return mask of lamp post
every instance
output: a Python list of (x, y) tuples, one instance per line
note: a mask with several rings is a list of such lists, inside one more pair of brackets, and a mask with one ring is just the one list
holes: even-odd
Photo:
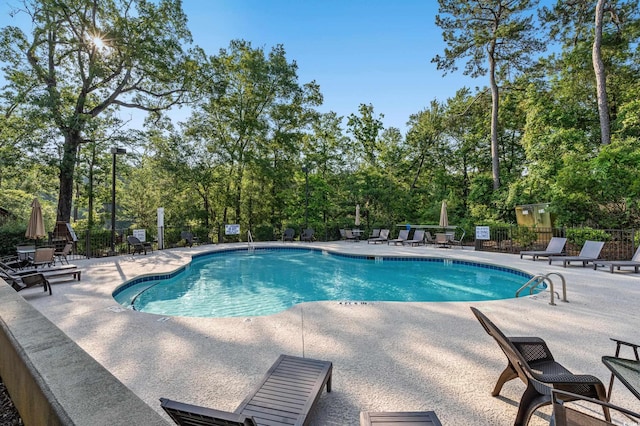
[(305, 174), (305, 195), (306, 193), (305, 200), (305, 229), (309, 228), (308, 227), (308, 211), (309, 195), (308, 176), (309, 170), (307, 166), (302, 166), (302, 170)]
[(119, 148), (115, 147), (111, 149), (111, 153), (113, 157), (112, 166), (112, 197), (111, 220), (111, 250), (110, 255), (116, 255), (115, 246), (115, 227), (116, 219), (115, 221), (116, 198), (116, 156), (120, 154), (126, 154), (126, 150), (123, 148)]

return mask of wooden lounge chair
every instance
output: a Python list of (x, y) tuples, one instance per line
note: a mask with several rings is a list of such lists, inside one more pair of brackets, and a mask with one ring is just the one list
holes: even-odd
[(294, 241), (295, 232), (293, 228), (286, 228), (283, 233), (283, 242), (288, 241)]
[(434, 411), (424, 411), (422, 412), (361, 412), (360, 417), (360, 426), (389, 426), (393, 425), (400, 426), (441, 426), (441, 423), (436, 415)]
[(386, 242), (388, 241), (389, 234), (390, 230), (388, 229), (382, 229), (380, 230), (380, 234), (378, 237), (374, 238), (369, 238), (368, 241), (369, 244), (372, 243), (376, 244)]
[(414, 233), (412, 238), (407, 240), (403, 241), (403, 245), (408, 244), (412, 246), (423, 244), (425, 244), (424, 238), (425, 236), (425, 231), (423, 230), (416, 230)]
[[(514, 426), (523, 426), (527, 425), (533, 413), (540, 407), (551, 404), (551, 390), (557, 388), (591, 398), (607, 401), (606, 389), (601, 381), (596, 377), (589, 375), (575, 375), (554, 360), (553, 356), (543, 339), (536, 337), (512, 337), (508, 338), (482, 313), (478, 309), (471, 307), (472, 311), (487, 333), (496, 341), (508, 360), (507, 366), (500, 376), (491, 396), (498, 396), (504, 383), (518, 377), (527, 385), (519, 403), (518, 411)], [(608, 410), (605, 406), (603, 409), (606, 420), (611, 420)]]
[(562, 237), (552, 237), (548, 244), (546, 249), (541, 251), (520, 251), (520, 258), (522, 259), (524, 255), (528, 255), (532, 256), (532, 260), (535, 261), (540, 257), (558, 256), (563, 254), (564, 249), (567, 239)]
[(609, 266), (611, 274), (615, 269), (619, 270), (623, 267), (630, 267), (634, 268), (634, 272), (638, 273), (640, 269), (640, 247), (639, 245), (636, 251), (631, 260), (613, 260), (615, 261), (598, 260), (594, 261), (594, 269), (598, 270), (598, 266)]
[(593, 262), (597, 260), (604, 245), (604, 242), (592, 241), (587, 240), (585, 243), (580, 252), (578, 256), (549, 256), (549, 265), (554, 261), (563, 261), (563, 267), (565, 267), (573, 261), (576, 262), (582, 262), (582, 266), (585, 267), (588, 263)]
[(147, 254), (147, 249), (153, 250), (150, 242), (141, 242), (137, 237), (133, 236), (128, 236), (127, 239), (128, 245), (129, 243), (130, 248), (133, 248), (133, 255), (135, 255), (135, 253), (142, 253)]
[[(635, 424), (640, 423), (640, 414), (631, 411), (607, 402), (560, 390), (552, 389), (553, 415), (555, 426), (605, 426), (617, 424), (605, 419), (594, 417), (591, 413), (597, 411), (593, 408), (607, 409), (610, 411), (618, 412), (630, 418), (635, 420)], [(570, 406), (570, 401), (575, 401), (580, 403), (580, 410)]]
[(331, 392), (332, 366), (331, 362), (285, 355), (281, 355), (271, 367), (255, 390), (250, 394), (245, 399), (233, 413), (183, 403), (161, 398), (161, 406), (178, 425), (188, 426), (197, 425), (235, 425), (239, 426), (286, 425), (306, 425), (309, 421), (309, 415), (317, 402), (325, 385), (327, 392)]
[(394, 245), (401, 244), (408, 239), (409, 234), (409, 230), (407, 229), (403, 229), (401, 230), (400, 230), (397, 238), (393, 239), (387, 241), (387, 244), (394, 243)]
[(300, 241), (306, 241), (310, 242), (313, 241), (314, 235), (314, 229), (310, 228), (304, 229), (300, 237)]

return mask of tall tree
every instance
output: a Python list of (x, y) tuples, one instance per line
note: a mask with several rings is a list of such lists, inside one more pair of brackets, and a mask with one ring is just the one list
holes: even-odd
[(540, 14), (541, 20), (549, 26), (549, 33), (552, 39), (561, 40), (566, 50), (578, 50), (582, 43), (591, 42), (591, 59), (594, 75), (598, 114), (600, 123), (601, 145), (608, 145), (611, 141), (611, 130), (612, 112), (616, 107), (611, 105), (608, 85), (612, 75), (616, 74), (616, 70), (610, 70), (624, 61), (625, 53), (629, 51), (629, 45), (637, 42), (638, 0), (576, 0), (566, 1), (562, 0), (556, 3), (552, 8), (542, 7)]
[(432, 59), (440, 70), (449, 71), (457, 70), (456, 62), (460, 59), (469, 57), (463, 74), (477, 77), (489, 73), (490, 85), (492, 97), (491, 120), (491, 146), (493, 189), (500, 188), (500, 169), (498, 137), (499, 97), (498, 81), (507, 79), (512, 70), (521, 72), (529, 65), (532, 54), (543, 49), (543, 45), (535, 36), (536, 28), (533, 21), (533, 15), (528, 12), (538, 4), (538, 0), (439, 0), (439, 13), (436, 17), (436, 24), (442, 28), (444, 41), (447, 45), (443, 56), (439, 55)]
[(22, 11), (30, 15), (33, 27), (30, 37), (17, 27), (7, 26), (2, 29), (0, 42), (2, 46), (0, 59), (6, 64), (3, 68), (13, 98), (21, 101), (16, 110), (23, 108), (37, 109), (59, 132), (63, 140), (59, 176), (58, 221), (69, 221), (71, 213), (74, 173), (79, 147), (85, 140), (84, 132), (88, 123), (106, 110), (120, 107), (135, 108), (150, 112), (157, 112), (183, 101), (190, 62), (182, 44), (191, 42), (180, 0), (161, 0), (157, 2), (142, 0), (24, 0)]

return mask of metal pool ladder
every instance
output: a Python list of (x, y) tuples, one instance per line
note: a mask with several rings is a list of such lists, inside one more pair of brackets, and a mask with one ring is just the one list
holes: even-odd
[(529, 290), (529, 294), (533, 294), (533, 290), (545, 281), (548, 282), (550, 291), (550, 305), (556, 305), (554, 301), (554, 296), (555, 294), (553, 281), (551, 280), (550, 275), (556, 275), (561, 278), (562, 284), (562, 301), (569, 303), (566, 297), (566, 281), (563, 275), (557, 272), (551, 272), (544, 275), (536, 275), (520, 288), (516, 292), (515, 297), (519, 297), (520, 293), (524, 290), (528, 288)]
[(247, 236), (248, 252), (253, 252), (255, 249), (255, 247), (251, 232), (249, 229), (247, 232)]

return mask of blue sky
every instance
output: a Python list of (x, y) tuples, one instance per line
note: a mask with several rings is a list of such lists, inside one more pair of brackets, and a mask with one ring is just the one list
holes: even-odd
[[(323, 112), (333, 111), (344, 117), (357, 112), (361, 103), (373, 105), (376, 115), (382, 114), (385, 127), (397, 127), (404, 133), (409, 116), (426, 108), (433, 99), (444, 101), (464, 85), (473, 88), (487, 85), (487, 78), (472, 80), (458, 71), (444, 76), (430, 60), (437, 54), (442, 54), (445, 46), (442, 40), (441, 30), (434, 23), (439, 4), (434, 0), (405, 0), (396, 2), (376, 0), (324, 0), (304, 1), (282, 0), (183, 0), (183, 6), (194, 41), (210, 55), (214, 55), (234, 39), (243, 39), (251, 42), (253, 47), (262, 47), (268, 52), (274, 45), (283, 44), (288, 59), (297, 63), (300, 84), (316, 80), (324, 97), (324, 105), (318, 109)], [(29, 31), (30, 25), (25, 14), (20, 14), (17, 19), (10, 19), (8, 12), (20, 4), (20, 0), (0, 0), (0, 26), (18, 25)], [(175, 119), (185, 119), (186, 110), (175, 112)], [(128, 119), (132, 111), (122, 111), (121, 116)], [(135, 123), (143, 120), (133, 112)]]
[(183, 5), (195, 43), (204, 48), (208, 54), (214, 54), (234, 39), (243, 39), (251, 42), (253, 47), (263, 47), (267, 51), (277, 44), (282, 44), (290, 61), (295, 60), (298, 65), (299, 83), (316, 80), (324, 96), (323, 112), (332, 111), (346, 117), (352, 113), (357, 113), (359, 104), (372, 104), (376, 114), (383, 114), (385, 127), (397, 127), (404, 132), (410, 115), (426, 108), (433, 99), (444, 101), (465, 85), (472, 88), (488, 84), (487, 78), (472, 80), (458, 71), (444, 76), (431, 61), (434, 56), (444, 52), (441, 30), (434, 23), (439, 4), (434, 0), (411, 1), (349, 0), (298, 1), (288, 0), (212, 0), (208, 1), (184, 0)]

